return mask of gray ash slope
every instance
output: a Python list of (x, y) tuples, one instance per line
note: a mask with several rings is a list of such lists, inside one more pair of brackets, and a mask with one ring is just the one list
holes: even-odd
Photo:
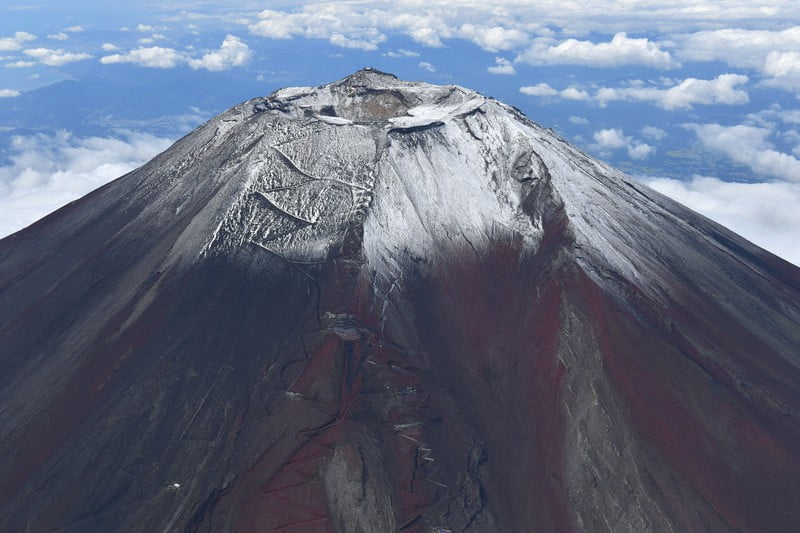
[(434, 527), (458, 531), (789, 531), (800, 516), (800, 270), (576, 149), (506, 105), (459, 87), (406, 82), (373, 70), (363, 70), (331, 85), (281, 90), (236, 106), (210, 121), (144, 166), (0, 242), (0, 414), (0, 531), (428, 531)]

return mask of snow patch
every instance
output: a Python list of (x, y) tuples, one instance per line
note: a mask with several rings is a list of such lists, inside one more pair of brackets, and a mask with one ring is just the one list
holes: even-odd
[(322, 115), (317, 114), (313, 116), (320, 121), (330, 125), (340, 126), (353, 125), (353, 121), (345, 118), (332, 116)]
[(474, 112), (484, 104), (485, 98), (478, 95), (472, 95), (467, 97), (464, 101), (447, 104), (428, 103), (410, 108), (407, 112), (407, 116), (396, 117), (389, 119), (391, 126), (404, 129), (419, 128), (442, 122)]

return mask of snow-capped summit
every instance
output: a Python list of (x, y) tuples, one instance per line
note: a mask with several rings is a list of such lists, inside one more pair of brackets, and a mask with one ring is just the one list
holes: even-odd
[(197, 129), (146, 165), (0, 242), (0, 413), (0, 530), (375, 531), (788, 531), (800, 517), (800, 270), (585, 154), (501, 102), (464, 88), (406, 81), (366, 68), (328, 86), (288, 88), (237, 105)]

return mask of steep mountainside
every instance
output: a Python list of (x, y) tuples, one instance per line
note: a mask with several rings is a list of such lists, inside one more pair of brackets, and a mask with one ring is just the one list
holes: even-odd
[(788, 532), (800, 519), (800, 270), (570, 146), (508, 106), (460, 87), (412, 83), (367, 68), (329, 86), (286, 89), (236, 106), (202, 126), (146, 165), (0, 242), (0, 531), (297, 531), (737, 531)]

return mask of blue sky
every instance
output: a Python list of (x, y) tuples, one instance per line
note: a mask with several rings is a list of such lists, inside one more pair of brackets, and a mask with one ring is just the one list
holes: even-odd
[(552, 128), (571, 142), (793, 262), (800, 265), (800, 13), (794, 0), (555, 1), (343, 1), (339, 2), (171, 1), (106, 2), (21, 0), (0, 6), (0, 236), (10, 234), (69, 201), (145, 162), (180, 136), (229, 106), (288, 85), (314, 85), (335, 80), (367, 65), (410, 79), (464, 85), (519, 107), (534, 121)]

